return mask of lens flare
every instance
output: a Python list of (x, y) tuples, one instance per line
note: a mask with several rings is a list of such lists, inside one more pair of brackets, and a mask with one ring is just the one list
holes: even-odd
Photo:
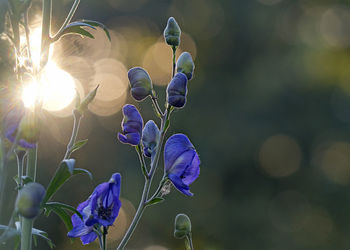
[(22, 100), (26, 108), (33, 108), (37, 101), (42, 101), (44, 110), (45, 109), (48, 111), (57, 111), (63, 109), (69, 105), (74, 99), (76, 94), (76, 90), (74, 78), (68, 73), (58, 67), (55, 63), (49, 62), (41, 74), (40, 79), (37, 81), (34, 80), (25, 85), (22, 91)]

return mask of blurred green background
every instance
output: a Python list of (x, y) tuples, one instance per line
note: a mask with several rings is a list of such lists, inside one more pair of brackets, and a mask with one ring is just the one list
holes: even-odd
[[(120, 109), (124, 103), (135, 103), (130, 97), (125, 81), (127, 68), (143, 66), (150, 72), (161, 102), (165, 100), (165, 85), (169, 80), (171, 50), (163, 44), (162, 33), (169, 15), (175, 17), (184, 33), (181, 51), (190, 51), (195, 58), (195, 77), (189, 84), (188, 100), (185, 109), (174, 113), (169, 134), (181, 132), (187, 134), (201, 156), (201, 176), (191, 186), (194, 197), (188, 198), (173, 189), (164, 203), (147, 209), (127, 248), (152, 250), (184, 249), (184, 241), (173, 239), (173, 222), (177, 213), (187, 213), (192, 220), (195, 249), (280, 250), (346, 250), (350, 248), (350, 99), (350, 1), (342, 0), (166, 0), (161, 1), (149, 0), (84, 0), (81, 4), (74, 19), (86, 18), (104, 22), (112, 33), (112, 43), (108, 42), (101, 31), (96, 31), (96, 40), (68, 37), (59, 41), (54, 53), (55, 61), (80, 81), (81, 91), (85, 93), (97, 84), (101, 83), (101, 90), (90, 112), (83, 119), (79, 139), (89, 138), (89, 143), (74, 155), (78, 167), (89, 169), (94, 175), (94, 181), (90, 182), (87, 176), (76, 176), (57, 193), (55, 200), (66, 202), (75, 206), (86, 199), (96, 185), (109, 179), (112, 173), (119, 172), (123, 175), (122, 187), (123, 209), (110, 234), (110, 249), (115, 249), (139, 201), (143, 185), (143, 179), (134, 149), (116, 141), (116, 134), (120, 129), (121, 116)], [(67, 114), (45, 112), (46, 125), (40, 139), (38, 181), (46, 186), (65, 152), (73, 120)], [(66, 236), (66, 228), (54, 214), (47, 218), (41, 215), (34, 226), (47, 232), (59, 249), (96, 249), (98, 244), (82, 247), (79, 239), (71, 243)], [(54, 1), (54, 32), (59, 27), (72, 1)], [(137, 104), (145, 120), (156, 119), (152, 111), (150, 100)], [(11, 211), (16, 193), (12, 182), (8, 191), (7, 213)], [(36, 0), (32, 12), (39, 14), (40, 2)], [(45, 242), (39, 241), (38, 249), (49, 249)], [(4, 55), (0, 60), (3, 73), (6, 68)], [(163, 172), (160, 163), (158, 179)]]

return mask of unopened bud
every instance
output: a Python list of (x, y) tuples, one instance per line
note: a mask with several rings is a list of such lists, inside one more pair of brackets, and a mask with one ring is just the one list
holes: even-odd
[(16, 208), (20, 215), (26, 218), (31, 219), (39, 215), (40, 211), (40, 205), (44, 197), (45, 193), (45, 189), (41, 184), (32, 182), (24, 186), (19, 192), (16, 202)]
[(181, 30), (175, 19), (176, 18), (170, 17), (168, 20), (167, 25), (164, 31), (164, 37), (167, 44), (171, 46), (175, 47), (179, 46), (180, 42)]
[(191, 233), (191, 222), (189, 217), (185, 214), (178, 214), (175, 219), (175, 221), (174, 236), (177, 238), (183, 238)]
[(183, 52), (178, 59), (176, 64), (177, 70), (177, 72), (183, 73), (186, 75), (188, 80), (191, 80), (193, 75), (193, 72), (195, 67), (191, 54), (187, 52)]
[(148, 96), (152, 94), (152, 92), (153, 88), (151, 79), (147, 71), (140, 67), (135, 67), (131, 69), (130, 69), (128, 73), (128, 77), (130, 82), (131, 88), (131, 94), (135, 100), (140, 101), (144, 99)]
[(142, 134), (142, 142), (144, 149), (144, 155), (147, 157), (151, 157), (155, 151), (156, 148), (158, 144), (160, 136), (159, 128), (158, 127), (153, 120), (149, 120), (145, 125)]
[[(87, 95), (80, 104), (77, 109), (80, 113), (82, 115), (88, 109), (88, 105), (93, 101), (96, 96), (99, 85)], [(80, 95), (79, 97), (79, 101), (80, 101)], [(77, 99), (78, 97), (78, 95), (77, 94)], [(77, 100), (75, 101), (78, 101), (78, 99)]]
[(186, 75), (182, 73), (177, 73), (174, 77), (169, 84), (167, 88), (167, 102), (172, 106), (177, 108), (181, 108), (185, 106), (187, 93), (187, 80), (188, 82)]

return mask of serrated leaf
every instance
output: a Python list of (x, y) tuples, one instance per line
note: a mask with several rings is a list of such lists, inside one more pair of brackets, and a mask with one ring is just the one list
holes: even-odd
[(106, 35), (110, 42), (111, 40), (110, 34), (109, 32), (105, 25), (97, 21), (92, 20), (88, 20), (84, 19), (80, 21), (83, 23), (85, 23), (95, 27), (99, 27), (103, 29), (106, 34)]
[(65, 182), (71, 177), (77, 174), (81, 174), (85, 173), (89, 175), (91, 179), (91, 174), (89, 171), (81, 169), (75, 169), (74, 167), (75, 163), (75, 159), (68, 159), (62, 161), (55, 174), (51, 180), (47, 188), (45, 197), (44, 198), (42, 204), (43, 204), (47, 203), (50, 199)]
[(147, 203), (147, 205), (153, 205), (164, 201), (166, 199), (159, 197), (155, 197), (157, 198), (154, 198)]
[(86, 140), (81, 140), (77, 142), (75, 142), (75, 143), (71, 149), (70, 150), (71, 154), (72, 153), (78, 150), (84, 146), (88, 141), (88, 139), (84, 139)]

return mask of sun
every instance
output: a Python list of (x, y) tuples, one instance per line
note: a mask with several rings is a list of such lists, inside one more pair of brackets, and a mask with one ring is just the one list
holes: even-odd
[[(59, 67), (52, 58), (52, 53), (50, 53), (50, 58), (48, 63), (41, 72), (37, 79), (24, 84), (22, 90), (21, 97), (25, 107), (29, 108), (33, 108), (38, 100), (43, 103), (43, 109), (50, 111), (59, 111), (65, 108), (72, 102), (76, 95), (76, 83), (74, 79), (70, 74)], [(32, 58), (34, 65), (38, 67), (40, 60), (41, 28), (37, 27), (31, 31), (30, 35)], [(52, 52), (53, 48), (49, 51)]]
[(55, 63), (51, 61), (45, 67), (45, 68), (41, 74), (39, 80), (34, 80), (24, 85), (22, 92), (22, 100), (25, 107), (30, 108), (34, 108), (36, 101), (42, 101), (44, 109), (48, 111), (58, 111), (63, 109), (69, 105), (72, 102), (76, 95), (76, 86), (74, 78), (67, 72), (59, 68)]

